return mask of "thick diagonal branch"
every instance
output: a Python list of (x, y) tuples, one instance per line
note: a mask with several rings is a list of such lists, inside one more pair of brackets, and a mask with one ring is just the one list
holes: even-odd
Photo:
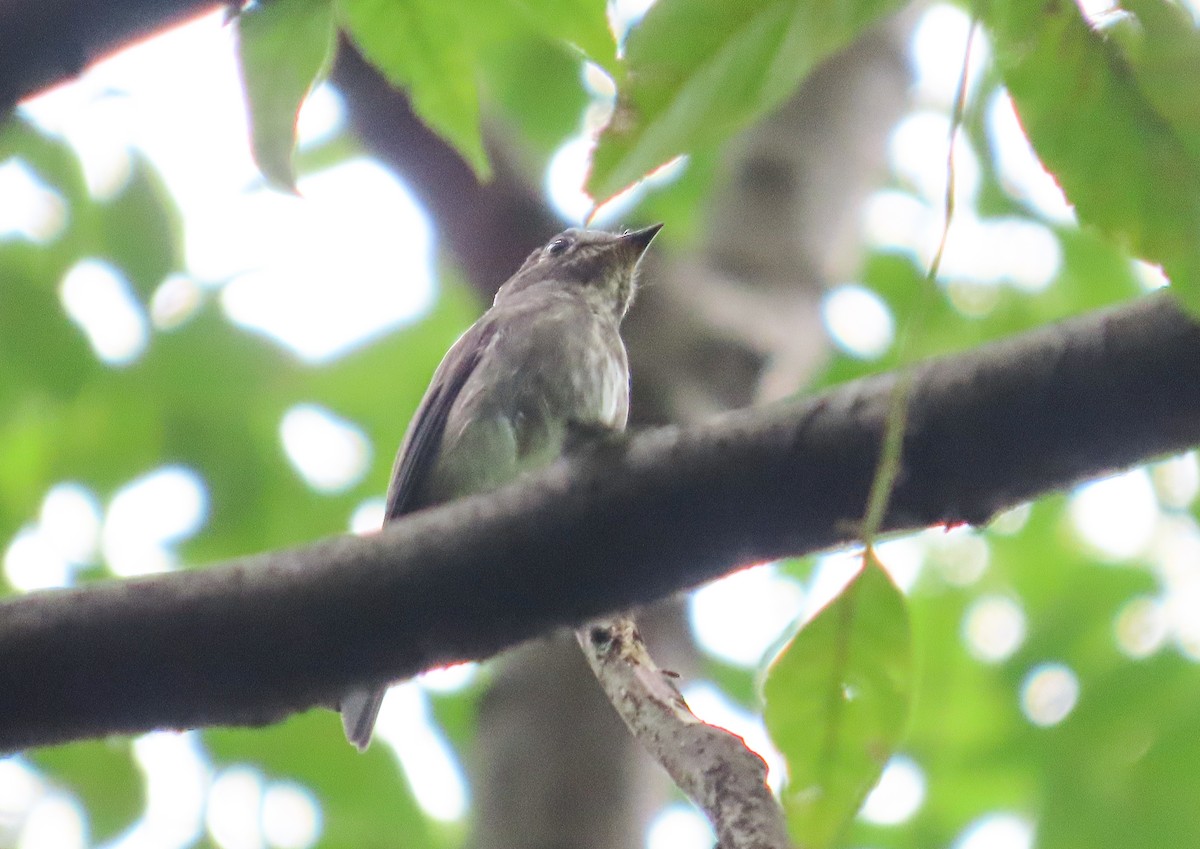
[[(423, 512), (371, 538), (341, 538), (192, 572), (26, 596), (0, 604), (0, 750), (115, 732), (232, 723), (265, 723), (317, 704), (330, 704), (351, 685), (408, 675), (449, 661), (486, 657), (533, 635), (654, 600), (754, 562), (827, 548), (853, 540), (877, 456), (880, 431), (894, 379), (884, 376), (842, 386), (817, 397), (720, 418), (701, 428), (654, 430), (565, 463), (503, 490)], [(916, 374), (902, 473), (885, 526), (892, 530), (987, 519), (995, 511), (1054, 489), (1200, 443), (1200, 329), (1160, 295), (925, 365)]]

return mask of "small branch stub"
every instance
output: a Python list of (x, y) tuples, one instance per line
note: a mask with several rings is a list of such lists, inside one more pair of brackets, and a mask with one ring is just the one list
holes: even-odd
[(691, 712), (669, 673), (658, 668), (649, 654), (632, 618), (616, 617), (591, 623), (577, 631), (577, 638), (603, 690), (635, 737), (666, 770), (679, 788), (707, 815), (717, 834), (720, 849), (790, 849), (782, 809), (765, 783), (767, 768), (761, 757), (746, 747), (743, 739), (724, 729), (703, 722)]

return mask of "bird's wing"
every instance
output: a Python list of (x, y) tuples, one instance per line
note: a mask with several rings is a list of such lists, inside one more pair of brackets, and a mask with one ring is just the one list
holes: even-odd
[(394, 467), (388, 491), (384, 522), (391, 521), (416, 508), (415, 499), (426, 481), (441, 450), (442, 438), (450, 412), (464, 385), (477, 366), (495, 333), (495, 325), (485, 321), (475, 325), (462, 336), (449, 351), (435, 373), (429, 390), (418, 408)]
[[(495, 332), (495, 326), (485, 321), (472, 326), (453, 346), (435, 372), (430, 387), (417, 410), (397, 459), (389, 486), (384, 522), (392, 521), (418, 506), (415, 501), (430, 473), (441, 449), (442, 438), (449, 414), (464, 385), (477, 366)], [(362, 752), (368, 747), (386, 687), (374, 689), (357, 688), (347, 693), (342, 699), (340, 707), (345, 732), (349, 741)]]

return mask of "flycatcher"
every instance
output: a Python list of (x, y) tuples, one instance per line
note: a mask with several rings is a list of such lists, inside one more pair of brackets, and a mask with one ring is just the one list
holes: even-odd
[[(638, 261), (662, 225), (622, 234), (569, 228), (530, 255), (519, 270), (499, 289), (492, 307), (455, 343), (438, 367), (405, 436), (394, 467), (387, 496), (385, 523), (412, 511), (501, 486), (526, 471), (543, 467), (561, 456), (570, 434), (624, 430), (629, 402), (629, 367), (619, 328), (634, 296)], [(367, 749), (385, 689), (351, 691), (342, 699), (341, 710), (346, 737), (361, 751)]]

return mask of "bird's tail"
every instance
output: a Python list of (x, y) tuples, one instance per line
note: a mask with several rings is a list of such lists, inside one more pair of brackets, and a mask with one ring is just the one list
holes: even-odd
[(343, 697), (340, 708), (346, 739), (361, 752), (367, 749), (371, 741), (373, 729), (387, 688), (373, 690), (359, 689), (352, 690)]

